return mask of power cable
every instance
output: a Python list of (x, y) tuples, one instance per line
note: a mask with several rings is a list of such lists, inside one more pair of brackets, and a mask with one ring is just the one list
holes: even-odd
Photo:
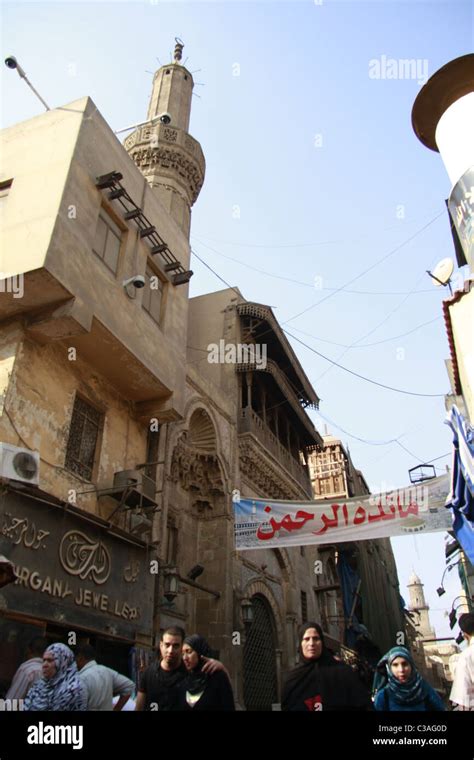
[[(398, 393), (419, 397), (444, 398), (445, 394), (426, 394), (408, 391), (383, 384), (359, 374), (335, 362), (284, 329), (284, 333), (326, 361), (337, 366), (350, 374), (377, 386)], [(235, 292), (240, 298), (241, 294), (223, 278), (219, 275), (192, 249), (192, 253), (222, 282), (229, 288)]]
[(286, 324), (320, 305), (327, 300), (332, 297), (338, 292), (345, 289), (349, 285), (361, 278), (385, 261), (414, 239), (425, 230), (446, 212), (443, 210), (426, 224), (412, 235), (390, 251), (380, 259), (343, 285), (314, 304), (313, 304), (297, 314), (284, 321), (282, 324)]
[(331, 364), (333, 364), (339, 368), (358, 378), (375, 385), (391, 391), (407, 395), (415, 396), (419, 397), (444, 398), (445, 394), (426, 394), (409, 391), (392, 387), (361, 375), (350, 369), (341, 365), (322, 354), (284, 329), (284, 333), (295, 340), (299, 343)]
[[(298, 328), (293, 327), (292, 329), (302, 334), (319, 341), (340, 347), (350, 349), (360, 349), (372, 347), (396, 340), (409, 335), (424, 327), (434, 323), (443, 319), (442, 315), (418, 325), (405, 333), (383, 339), (383, 340), (367, 344), (355, 345), (342, 344), (337, 342), (328, 340), (308, 333)], [(420, 292), (419, 290), (414, 292)]]
[[(197, 236), (193, 235), (193, 237), (197, 242), (208, 250), (226, 259), (234, 262), (246, 268), (266, 276), (270, 277), (313, 289), (315, 289), (314, 284), (297, 280), (289, 277), (272, 273), (253, 266), (233, 257), (227, 255), (202, 242)], [(346, 293), (362, 295), (374, 295), (378, 296), (395, 295), (406, 295), (406, 291), (371, 291), (351, 290), (345, 289)], [(416, 291), (417, 294), (424, 293), (435, 293), (433, 288)], [(339, 288), (322, 287), (321, 290), (332, 291), (339, 291)]]
[[(296, 243), (276, 244), (272, 243), (268, 244), (257, 244), (239, 243), (227, 241), (220, 241), (208, 236), (198, 233), (199, 236), (217, 243), (236, 247), (247, 248), (270, 248), (274, 249), (279, 248), (293, 248), (314, 247), (332, 244), (352, 244), (356, 241), (366, 238), (370, 236), (366, 234), (356, 238), (344, 239), (328, 241), (321, 241), (309, 243)], [(401, 224), (397, 223), (376, 231), (375, 234), (378, 236), (383, 233), (392, 229), (399, 228)], [(413, 223), (418, 220), (413, 220)]]
[[(348, 347), (343, 350), (337, 358), (338, 361), (343, 358), (350, 348), (356, 345), (360, 340), (364, 340), (371, 335), (390, 319), (393, 314), (398, 311), (413, 293), (417, 285), (425, 275), (424, 271), (416, 282), (412, 289), (376, 326), (356, 340)], [(334, 366), (329, 367), (321, 374), (316, 378), (316, 382), (318, 381), (332, 370)]]

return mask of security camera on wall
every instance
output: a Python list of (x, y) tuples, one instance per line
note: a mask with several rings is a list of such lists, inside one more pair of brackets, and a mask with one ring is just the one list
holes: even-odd
[(168, 113), (163, 113), (158, 116), (160, 122), (166, 125), (170, 124), (172, 119), (171, 115)]
[(140, 275), (136, 275), (123, 281), (123, 287), (125, 288), (131, 285), (138, 289), (145, 287), (145, 280), (144, 276)]

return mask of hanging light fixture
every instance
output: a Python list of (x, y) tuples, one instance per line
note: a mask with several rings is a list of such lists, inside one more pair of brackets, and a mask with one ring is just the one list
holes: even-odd
[(246, 598), (244, 598), (241, 603), (241, 607), (242, 619), (245, 627), (250, 627), (254, 620), (254, 609), (252, 604), (250, 600)]
[(178, 595), (179, 591), (179, 579), (178, 574), (176, 568), (168, 568), (164, 570), (164, 586), (163, 591), (164, 595), (168, 602), (172, 603)]

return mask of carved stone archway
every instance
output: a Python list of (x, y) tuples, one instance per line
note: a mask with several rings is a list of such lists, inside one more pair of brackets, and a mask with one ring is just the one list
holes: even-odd
[(217, 453), (217, 441), (215, 429), (212, 421), (206, 410), (198, 407), (191, 415), (188, 429), (181, 432), (178, 438), (173, 452), (170, 470), (170, 479), (190, 494), (192, 505), (200, 514), (208, 509), (214, 510), (222, 503), (225, 492), (224, 479)]

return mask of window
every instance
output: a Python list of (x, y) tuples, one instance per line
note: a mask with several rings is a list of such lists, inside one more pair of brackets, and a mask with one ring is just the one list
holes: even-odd
[(160, 324), (161, 320), (163, 293), (163, 283), (150, 267), (147, 267), (145, 275), (145, 287), (143, 292), (142, 307), (147, 311), (154, 321)]
[(101, 258), (106, 266), (115, 274), (117, 271), (120, 248), (121, 243), (122, 231), (106, 212), (102, 209), (99, 216), (93, 247), (93, 251)]
[(76, 396), (72, 416), (66, 454), (65, 467), (70, 471), (88, 480), (92, 479), (97, 444), (103, 423), (103, 414), (78, 396)]
[(301, 611), (302, 621), (303, 623), (307, 621), (308, 617), (307, 616), (307, 596), (306, 592), (302, 591), (301, 592)]

